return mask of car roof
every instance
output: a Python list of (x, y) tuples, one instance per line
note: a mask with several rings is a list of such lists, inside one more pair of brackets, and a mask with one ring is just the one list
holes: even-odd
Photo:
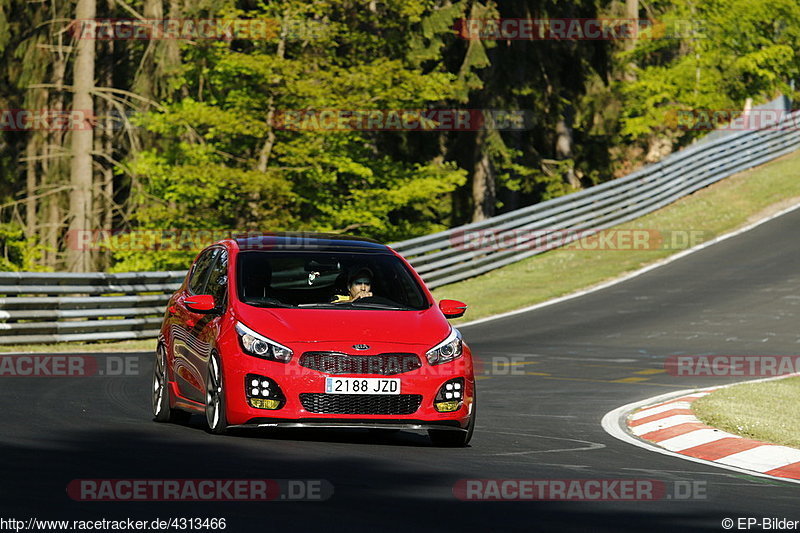
[(346, 235), (322, 233), (300, 232), (275, 232), (233, 237), (240, 251), (248, 251), (252, 250), (261, 251), (275, 250), (290, 251), (312, 250), (317, 251), (344, 251), (368, 253), (389, 253), (389, 247), (371, 239)]

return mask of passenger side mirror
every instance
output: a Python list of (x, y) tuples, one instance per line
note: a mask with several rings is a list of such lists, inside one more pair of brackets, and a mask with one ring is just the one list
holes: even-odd
[(467, 304), (456, 300), (449, 300), (445, 299), (439, 301), (439, 308), (447, 319), (453, 319), (461, 317), (465, 314), (467, 308)]
[(215, 312), (217, 305), (213, 296), (211, 295), (197, 295), (188, 297), (184, 300), (184, 304), (189, 311), (200, 314), (209, 314)]

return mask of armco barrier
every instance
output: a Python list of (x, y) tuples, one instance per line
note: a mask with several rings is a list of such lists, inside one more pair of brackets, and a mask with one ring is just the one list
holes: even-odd
[[(523, 246), (526, 232), (532, 238), (536, 229), (542, 232), (581, 229), (597, 230), (611, 227), (640, 217), (710, 184), (793, 151), (800, 145), (800, 112), (795, 112), (767, 129), (752, 131), (741, 131), (710, 142), (693, 145), (622, 178), (604, 183), (585, 190), (453, 229), (396, 243), (392, 246), (412, 263), (431, 289), (479, 275), (542, 252), (541, 248)], [(514, 249), (469, 248), (464, 246), (453, 246), (466, 232), (483, 230), (502, 236), (503, 232), (518, 232), (522, 239), (516, 238)]]
[[(642, 216), (710, 184), (793, 151), (800, 145), (800, 112), (795, 112), (767, 129), (737, 132), (708, 142), (697, 143), (627, 176), (572, 194), (500, 215), (487, 220), (396, 243), (391, 246), (407, 258), (432, 288), (482, 274), (542, 252), (543, 248), (524, 245), (524, 239), (557, 231), (585, 229), (597, 230), (611, 227)], [(155, 272), (111, 274), (7, 273), (0, 272), (0, 345), (73, 341), (149, 338), (156, 337), (168, 297), (180, 284), (186, 272)], [(487, 230), (500, 237), (505, 232), (515, 232), (515, 246), (509, 249), (454, 246), (465, 233)]]
[(158, 332), (168, 298), (182, 283), (185, 272), (162, 272), (124, 273), (111, 274), (101, 273), (64, 273), (0, 272), (0, 345), (74, 341), (119, 340), (156, 337)]

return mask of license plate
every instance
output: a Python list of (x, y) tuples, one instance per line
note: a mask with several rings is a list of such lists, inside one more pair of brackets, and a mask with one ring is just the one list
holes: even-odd
[(400, 394), (400, 379), (374, 378), (348, 378), (326, 377), (325, 392), (329, 394), (371, 394), (394, 395)]

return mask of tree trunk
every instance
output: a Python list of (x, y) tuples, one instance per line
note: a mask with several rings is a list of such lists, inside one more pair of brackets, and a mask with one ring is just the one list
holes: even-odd
[(36, 196), (38, 188), (37, 177), (38, 164), (36, 157), (38, 153), (39, 143), (39, 134), (33, 130), (29, 135), (26, 148), (26, 189), (25, 210), (26, 214), (25, 223), (25, 234), (28, 239), (36, 238), (38, 226), (37, 221), (37, 203)]
[[(630, 22), (632, 24), (636, 24), (637, 30), (637, 37), (638, 35), (638, 29), (639, 7), (639, 0), (626, 0), (626, 17)], [(636, 43), (636, 39), (629, 39), (626, 43), (626, 48), (630, 49), (634, 47)]]
[[(93, 171), (92, 164), (93, 130), (84, 123), (71, 133), (72, 141), (71, 184), (69, 208), (69, 229), (74, 234), (80, 231), (91, 230), (92, 211)], [(80, 114), (88, 119), (93, 115), (94, 109), (91, 91), (94, 89), (95, 43), (94, 39), (77, 39), (73, 79), (74, 94), (72, 105), (73, 112)], [(75, 247), (67, 247), (67, 270), (75, 272), (87, 272), (94, 266), (91, 252), (80, 250)], [(75, 15), (77, 20), (94, 19), (96, 14), (96, 0), (78, 0)]]
[[(102, 165), (102, 178), (99, 188), (100, 207), (98, 215), (98, 226), (105, 231), (111, 231), (113, 227), (114, 210), (116, 206), (114, 200), (115, 191), (114, 174), (114, 167), (107, 159)], [(103, 120), (100, 130), (100, 139), (98, 151), (111, 159), (115, 159), (113, 136), (114, 132), (113, 105), (107, 100), (103, 100), (101, 103)], [(115, 56), (115, 41), (110, 40), (103, 43), (104, 49), (101, 53), (103, 60), (101, 64), (102, 72), (100, 78), (104, 87), (114, 87), (114, 81), (113, 77)], [(99, 269), (105, 271), (112, 265), (112, 255), (110, 251), (105, 250), (98, 253), (97, 264)], [(116, 5), (116, 0), (108, 0), (107, 7), (109, 13), (113, 13)]]
[[(133, 81), (132, 90), (145, 98), (156, 100), (160, 95), (161, 78), (160, 74), (163, 67), (159, 63), (161, 49), (166, 43), (160, 40), (148, 40)], [(161, 0), (145, 0), (143, 6), (143, 15), (146, 20), (160, 20), (164, 18), (163, 4)]]
[[(625, 50), (632, 50), (636, 45), (640, 28), (638, 23), (639, 11), (639, 0), (626, 0), (626, 17), (631, 24), (635, 24), (636, 30), (635, 36), (628, 39), (624, 44)], [(633, 62), (631, 62), (626, 65), (623, 77), (625, 81), (630, 82), (636, 81), (636, 69), (637, 65)]]
[[(274, 93), (269, 95), (268, 106), (268, 112), (266, 121), (267, 133), (267, 137), (260, 151), (257, 170), (261, 172), (266, 172), (271, 154), (275, 141), (274, 121), (276, 109), (274, 103)], [(280, 59), (284, 59), (285, 55), (286, 36), (285, 29), (283, 29), (277, 45), (276, 55)], [(277, 79), (272, 79), (272, 83), (275, 87), (281, 80)]]
[[(61, 238), (64, 221), (63, 209), (66, 202), (66, 194), (59, 192), (50, 192), (43, 202), (44, 206), (42, 210), (46, 221), (42, 233), (42, 239), (46, 246), (45, 261), (46, 266), (56, 269), (63, 268), (63, 258), (60, 254), (59, 242)], [(44, 184), (51, 188), (62, 187), (68, 179), (68, 168), (69, 162), (61, 155), (69, 149), (66, 145), (66, 131), (56, 129), (46, 133), (41, 170)], [(52, 92), (51, 106), (55, 113), (61, 113), (65, 108), (65, 95), (64, 86), (69, 53), (64, 47), (64, 34), (59, 33), (53, 36), (58, 42), (53, 53), (53, 81), (55, 88)], [(68, 16), (65, 10), (53, 14), (53, 18)], [(50, 157), (53, 151), (60, 151), (57, 157)]]
[(484, 220), (493, 216), (496, 198), (495, 179), (491, 162), (485, 143), (487, 133), (484, 129), (476, 133), (475, 148), (475, 159), (472, 183), (472, 191), (473, 207), (472, 222)]
[[(571, 124), (572, 122), (572, 109), (569, 105), (561, 115), (556, 125), (556, 133), (557, 137), (556, 144), (556, 160), (562, 160), (572, 159), (573, 154), (573, 140)], [(576, 177), (573, 166), (571, 165), (564, 171), (563, 176), (569, 185), (576, 189), (581, 188), (580, 180)]]

